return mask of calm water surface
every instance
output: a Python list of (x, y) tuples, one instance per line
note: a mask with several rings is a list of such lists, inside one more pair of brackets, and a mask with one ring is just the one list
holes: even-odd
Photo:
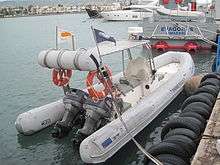
[[(46, 16), (42, 17), (31, 17), (4, 19), (0, 20), (0, 102), (0, 160), (2, 165), (24, 165), (35, 164), (48, 165), (61, 164), (65, 165), (76, 164), (83, 164), (78, 153), (78, 149), (73, 147), (71, 143), (71, 136), (65, 138), (61, 140), (56, 140), (50, 137), (51, 128), (46, 129), (32, 136), (23, 136), (18, 134), (14, 126), (17, 115), (30, 109), (55, 101), (63, 96), (62, 90), (53, 85), (51, 81), (51, 74), (49, 70), (41, 67), (37, 64), (37, 55), (41, 50), (54, 47), (55, 43), (55, 26), (59, 26), (74, 32), (77, 40), (77, 47), (83, 47), (94, 46), (93, 38), (90, 27), (92, 25), (107, 32), (112, 35), (117, 39), (123, 38), (127, 39), (127, 27), (132, 26), (137, 26), (138, 22), (103, 22), (101, 19), (93, 21), (88, 19), (86, 14), (77, 14), (73, 15)], [(180, 104), (185, 97), (182, 93), (162, 114), (140, 133), (137, 137), (141, 144), (147, 148), (153, 143), (157, 143), (160, 139), (159, 135), (162, 127), (167, 120), (177, 115)], [(129, 165), (143, 164), (143, 154), (137, 150), (131, 141), (109, 160), (104, 164), (131, 164)], [(212, 57), (210, 53), (202, 55), (194, 55), (193, 57), (197, 67), (196, 72), (199, 73), (206, 72), (210, 65), (210, 61)], [(85, 77), (85, 73), (80, 73), (76, 72), (71, 83), (73, 87), (83, 87)], [(113, 71), (116, 72), (120, 70), (118, 59), (107, 59), (114, 67)]]

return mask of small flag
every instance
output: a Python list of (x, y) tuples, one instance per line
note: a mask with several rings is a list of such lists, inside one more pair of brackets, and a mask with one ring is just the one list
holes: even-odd
[(72, 32), (66, 31), (67, 30), (58, 29), (58, 42), (61, 43), (66, 42), (64, 41), (72, 40), (72, 36), (73, 36)]
[(116, 45), (116, 40), (112, 37), (106, 34), (102, 31), (97, 29), (93, 29), (94, 31), (95, 39), (97, 43), (100, 43), (106, 41), (114, 42)]

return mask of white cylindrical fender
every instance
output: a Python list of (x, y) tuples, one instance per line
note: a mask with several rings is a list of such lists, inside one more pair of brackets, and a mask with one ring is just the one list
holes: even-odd
[(94, 70), (97, 68), (94, 62), (90, 57), (91, 54), (95, 57), (99, 64), (100, 62), (96, 47), (95, 49), (90, 49), (88, 50), (84, 49), (80, 49), (76, 51), (70, 50), (60, 50), (52, 49), (41, 51), (38, 56), (38, 62), (41, 66), (49, 68), (62, 69), (68, 69), (85, 71), (89, 71)]
[(27, 112), (25, 112), (19, 115), (18, 116), (15, 123), (15, 126), (18, 132), (26, 135), (30, 135), (47, 127), (53, 124), (57, 121), (62, 119), (63, 114), (65, 110), (64, 107), (62, 100), (59, 100), (59, 101), (48, 104), (41, 107), (35, 108)]

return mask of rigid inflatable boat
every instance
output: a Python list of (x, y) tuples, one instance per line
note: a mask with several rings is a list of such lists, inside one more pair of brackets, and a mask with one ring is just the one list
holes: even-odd
[[(87, 89), (82, 90), (69, 88), (65, 81), (53, 81), (57, 85), (66, 87), (64, 99), (29, 111), (19, 115), (15, 123), (18, 132), (29, 135), (55, 123), (55, 130), (54, 137), (61, 137), (68, 132), (80, 122), (80, 126), (77, 132), (80, 143), (80, 154), (83, 161), (87, 163), (96, 163), (103, 162), (109, 158), (114, 154), (134, 136), (147, 126), (182, 90), (185, 82), (190, 79), (194, 72), (194, 64), (190, 54), (183, 52), (168, 52), (154, 58), (153, 59), (148, 41), (117, 41), (116, 44), (103, 42), (98, 48), (80, 49), (75, 51), (50, 49), (41, 52), (38, 57), (38, 61), (41, 66), (48, 68), (53, 68), (53, 76), (57, 74), (58, 70), (67, 71), (74, 70), (89, 71), (86, 82)], [(103, 64), (105, 60), (104, 56), (110, 56), (111, 54), (113, 58), (122, 59), (122, 72), (112, 76), (109, 67)], [(115, 109), (121, 116), (127, 127), (126, 130), (115, 112)], [(71, 75), (66, 73), (62, 80), (67, 80)], [(96, 75), (98, 84), (93, 85), (93, 79)], [(128, 57), (128, 62), (125, 61), (126, 57)], [(98, 66), (103, 66), (100, 70)]]
[[(129, 129), (133, 136), (137, 134), (151, 122), (157, 115), (161, 113), (166, 106), (181, 92), (185, 82), (194, 74), (194, 65), (190, 55), (186, 53), (174, 52), (168, 52), (155, 58), (154, 59), (155, 65), (157, 71), (155, 75), (155, 80), (149, 85), (149, 89), (145, 89), (144, 87), (146, 84), (144, 83), (134, 89), (135, 90), (128, 93), (122, 99), (131, 104), (131, 107), (122, 114), (122, 117)], [(131, 138), (123, 126), (119, 119), (115, 119), (115, 120), (105, 126), (88, 137), (81, 143), (80, 148), (80, 154), (83, 161), (89, 163), (98, 163), (103, 162), (109, 158), (114, 154), (124, 145), (128, 142)]]

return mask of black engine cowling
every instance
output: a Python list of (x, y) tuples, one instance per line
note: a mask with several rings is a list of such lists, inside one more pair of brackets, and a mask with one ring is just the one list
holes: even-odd
[(61, 138), (67, 135), (71, 131), (73, 127), (77, 126), (82, 127), (84, 123), (85, 119), (85, 110), (83, 107), (84, 102), (88, 99), (88, 94), (85, 92), (81, 90), (77, 89), (70, 89), (70, 91), (66, 93), (66, 94), (63, 99), (64, 106), (65, 110), (62, 120), (57, 122), (54, 127), (52, 134), (52, 137), (59, 138)]

